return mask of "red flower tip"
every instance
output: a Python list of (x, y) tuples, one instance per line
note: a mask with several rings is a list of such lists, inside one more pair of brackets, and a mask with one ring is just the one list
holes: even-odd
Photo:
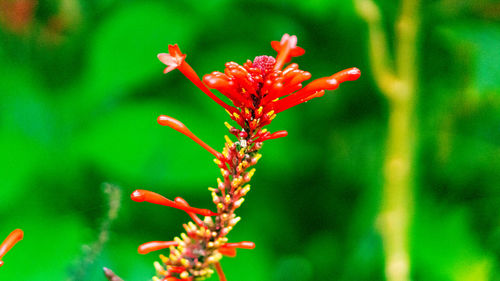
[(185, 61), (186, 55), (181, 53), (179, 48), (176, 43), (175, 45), (168, 45), (169, 53), (162, 53), (157, 55), (160, 61), (167, 65), (167, 68), (165, 68), (164, 73), (167, 73), (174, 69), (179, 69), (180, 72), (201, 90), (212, 99), (221, 106), (230, 112), (235, 112), (235, 108), (228, 105), (219, 98), (212, 93), (202, 82), (199, 77), (189, 64)]
[(164, 71), (165, 74), (177, 68), (183, 63), (186, 56), (185, 54), (182, 54), (177, 44), (173, 45), (169, 45), (168, 47), (169, 51), (168, 55), (167, 53), (161, 53), (157, 56), (159, 60), (167, 66)]
[(275, 104), (274, 109), (276, 113), (278, 113), (290, 108), (301, 103), (311, 100), (313, 98), (320, 97), (324, 94), (324, 90), (334, 90), (338, 88), (339, 84), (348, 81), (353, 81), (359, 78), (361, 74), (360, 70), (354, 67), (352, 68), (346, 69), (336, 73), (330, 76), (317, 79), (311, 82), (300, 90), (292, 94), (287, 97), (280, 100)]
[(361, 73), (359, 69), (355, 67), (347, 69), (341, 71), (337, 73), (332, 76), (334, 78), (340, 83), (347, 81), (354, 81), (358, 79), (360, 77)]
[(280, 138), (282, 137), (286, 137), (288, 134), (288, 132), (284, 130), (280, 130), (282, 131), (278, 131), (271, 134), (271, 133), (267, 131), (260, 136), (260, 137), (255, 140), (255, 142), (263, 142), (267, 140)]
[(211, 147), (205, 143), (195, 135), (181, 122), (176, 119), (169, 116), (163, 115), (162, 115), (157, 118), (157, 122), (161, 125), (163, 126), (167, 126), (185, 135), (190, 138), (209, 152), (213, 155), (218, 159), (223, 159), (223, 158), (222, 154), (218, 152)]
[(177, 203), (187, 207), (189, 207), (189, 205), (186, 200), (181, 197), (176, 197), (174, 201)]
[(177, 204), (174, 202), (154, 192), (149, 191), (145, 190), (137, 189), (131, 195), (131, 199), (136, 202), (147, 202), (155, 204), (163, 205), (176, 208)]
[(160, 115), (157, 119), (157, 121), (160, 125), (165, 126), (171, 127), (173, 129), (181, 133), (186, 135), (186, 134), (190, 133), (189, 129), (181, 122), (178, 120), (169, 116), (164, 115)]
[(284, 130), (282, 130), (272, 133), (270, 137), (268, 138), (271, 139), (275, 139), (283, 137), (286, 137), (288, 134), (288, 132)]
[(297, 37), (294, 35), (290, 36), (289, 34), (284, 34), (282, 37), (280, 42), (276, 41), (271, 41), (271, 45), (274, 50), (278, 52), (277, 59), (274, 69), (277, 70), (282, 68), (285, 63), (290, 61), (292, 57), (302, 56), (306, 52), (303, 48), (296, 46), (297, 42)]
[(156, 193), (150, 191), (137, 189), (131, 195), (131, 199), (136, 202), (144, 202), (144, 201), (155, 204), (161, 205), (178, 209), (182, 210), (188, 213), (193, 213), (205, 216), (213, 216), (218, 214), (206, 209), (201, 209), (183, 205), (176, 202), (170, 200)]
[[(17, 243), (21, 240), (23, 239), (24, 233), (21, 229), (16, 229), (10, 233), (4, 241), (0, 245), (0, 259)], [(0, 261), (0, 266), (2, 266), (4, 261)]]
[(223, 245), (219, 248), (219, 252), (225, 256), (234, 257), (236, 256), (236, 248), (249, 249), (254, 249), (256, 244), (250, 241), (241, 241), (243, 242), (231, 243), (227, 243)]
[(254, 249), (255, 247), (255, 243), (250, 241), (240, 241), (242, 242), (232, 243), (227, 243), (222, 246), (222, 247), (231, 248), (235, 248), (250, 249)]
[(138, 253), (141, 254), (146, 254), (150, 252), (160, 250), (171, 247), (172, 246), (178, 246), (178, 242), (172, 241), (153, 241), (142, 244), (138, 248)]
[(146, 201), (145, 191), (146, 192), (148, 191), (140, 190), (135, 190), (131, 195), (131, 199), (136, 202), (142, 202)]

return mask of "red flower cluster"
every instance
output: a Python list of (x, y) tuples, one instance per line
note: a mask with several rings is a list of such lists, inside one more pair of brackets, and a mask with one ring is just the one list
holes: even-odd
[[(177, 45), (169, 45), (169, 53), (158, 54), (158, 58), (167, 66), (165, 73), (177, 68), (192, 82), (206, 94), (221, 106), (227, 110), (232, 119), (238, 123), (247, 134), (251, 134), (271, 122), (276, 114), (292, 107), (323, 95), (325, 90), (335, 90), (341, 82), (357, 80), (360, 76), (360, 71), (356, 68), (352, 68), (341, 71), (331, 76), (317, 79), (303, 87), (302, 83), (311, 78), (311, 73), (299, 69), (297, 64), (293, 63), (282, 69), (285, 63), (293, 57), (304, 55), (305, 50), (297, 46), (297, 37), (285, 34), (280, 41), (271, 42), (272, 47), (278, 52), (276, 59), (270, 56), (257, 56), (253, 62), (249, 60), (242, 66), (234, 62), (228, 62), (223, 73), (215, 72), (205, 75), (202, 82), (198, 76), (185, 60), (186, 55), (182, 53)], [(208, 88), (217, 90), (231, 101), (233, 106), (227, 104), (211, 92)]]
[[(301, 84), (312, 77), (310, 73), (299, 69), (297, 64), (293, 63), (283, 68), (293, 57), (303, 55), (305, 50), (297, 46), (297, 37), (285, 34), (280, 41), (272, 41), (271, 45), (278, 53), (276, 58), (269, 56), (258, 56), (253, 61), (249, 60), (241, 66), (234, 62), (227, 63), (224, 72), (215, 72), (205, 75), (202, 80), (185, 60), (187, 56), (182, 53), (177, 45), (169, 45), (169, 54), (163, 53), (157, 56), (166, 66), (164, 73), (177, 69), (214, 101), (225, 109), (241, 129), (236, 128), (226, 123), (229, 130), (239, 141), (233, 142), (226, 135), (226, 143), (222, 152), (217, 151), (205, 143), (195, 135), (180, 121), (165, 115), (158, 117), (158, 124), (172, 128), (190, 138), (216, 157), (215, 162), (221, 170), (222, 179), (218, 179), (217, 188), (209, 188), (218, 212), (192, 207), (181, 197), (170, 200), (154, 192), (143, 190), (135, 190), (130, 197), (135, 201), (158, 204), (183, 210), (191, 217), (192, 221), (184, 225), (186, 232), (172, 241), (154, 241), (142, 244), (138, 249), (139, 253), (144, 254), (154, 251), (169, 248), (170, 252), (169, 258), (161, 255), (162, 264), (156, 262), (155, 267), (159, 277), (152, 279), (166, 281), (192, 281), (210, 276), (216, 270), (221, 280), (225, 280), (219, 261), (223, 255), (236, 256), (236, 248), (254, 249), (255, 243), (247, 241), (229, 244), (226, 236), (241, 219), (233, 212), (242, 205), (245, 196), (250, 189), (249, 182), (255, 171), (251, 166), (255, 165), (261, 156), (258, 152), (264, 141), (287, 136), (287, 131), (269, 132), (262, 127), (267, 125), (281, 112), (299, 104), (324, 95), (325, 90), (334, 90), (343, 82), (359, 79), (360, 71), (356, 68), (346, 69), (331, 76), (317, 79), (304, 86)], [(227, 104), (209, 89), (215, 89), (227, 98), (233, 105)], [(203, 221), (198, 215), (204, 216)]]
[[(7, 236), (7, 237), (0, 245), (0, 259), (18, 242), (23, 239), (23, 235), (24, 235), (23, 231), (21, 229), (17, 229), (13, 231)], [(3, 264), (3, 261), (0, 260), (0, 268)]]

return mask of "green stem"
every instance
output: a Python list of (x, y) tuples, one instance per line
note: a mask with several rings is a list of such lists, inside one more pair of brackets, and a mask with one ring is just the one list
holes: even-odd
[(389, 102), (389, 119), (384, 168), (384, 180), (381, 207), (378, 217), (380, 230), (384, 246), (386, 261), (385, 270), (387, 281), (405, 281), (410, 280), (409, 230), (411, 225), (413, 210), (413, 164), (415, 149), (415, 136), (417, 129), (414, 117), (415, 96), (417, 91), (417, 38), (419, 26), (419, 0), (403, 0), (399, 19), (396, 25), (396, 45), (395, 70), (389, 58), (386, 34), (381, 25), (381, 15), (378, 6), (371, 0), (356, 0), (356, 6), (359, 14), (368, 24), (370, 40), (370, 58), (375, 80), (378, 86)]

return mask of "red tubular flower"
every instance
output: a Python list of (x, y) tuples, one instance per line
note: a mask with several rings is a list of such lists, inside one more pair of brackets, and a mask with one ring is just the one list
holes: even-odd
[(324, 90), (334, 90), (338, 88), (339, 84), (348, 81), (352, 81), (356, 80), (360, 77), (360, 73), (359, 69), (355, 68), (351, 68), (339, 72), (329, 77), (320, 78), (315, 80), (311, 82), (305, 87), (292, 95), (277, 102), (274, 107), (276, 114), (287, 109), (316, 97), (322, 96), (324, 94)]
[(165, 74), (173, 70), (178, 68), (183, 64), (186, 57), (186, 55), (181, 52), (177, 44), (173, 45), (169, 45), (168, 47), (169, 51), (168, 55), (167, 53), (162, 53), (158, 54), (158, 59), (168, 67), (163, 70)]
[(209, 152), (219, 159), (222, 159), (222, 155), (214, 149), (205, 143), (190, 131), (183, 123), (179, 121), (174, 118), (164, 115), (162, 115), (158, 117), (157, 121), (160, 125), (165, 126), (171, 127), (173, 129), (185, 135), (190, 138)]
[(158, 54), (158, 59), (163, 63), (167, 65), (167, 68), (165, 68), (164, 73), (167, 73), (174, 69), (178, 69), (183, 74), (194, 84), (207, 95), (217, 103), (224, 108), (230, 112), (234, 112), (236, 110), (225, 103), (212, 93), (201, 81), (199, 77), (189, 64), (185, 61), (186, 55), (181, 52), (177, 44), (168, 46), (169, 54), (163, 53)]
[(255, 247), (255, 243), (248, 241), (241, 241), (243, 242), (233, 243), (226, 243), (219, 248), (219, 252), (225, 256), (234, 257), (236, 256), (236, 248), (247, 249), (254, 249)]
[(257, 142), (262, 142), (271, 139), (275, 139), (285, 137), (288, 135), (288, 132), (284, 130), (280, 130), (271, 134), (270, 132), (266, 132), (254, 141)]
[[(21, 240), (23, 239), (24, 234), (22, 230), (20, 229), (16, 229), (10, 233), (4, 241), (0, 245), (0, 259), (17, 243)], [(3, 264), (3, 261), (0, 260), (0, 268)]]
[(235, 248), (250, 249), (254, 249), (255, 247), (255, 243), (250, 241), (241, 241), (243, 242), (231, 243), (227, 243), (223, 245), (223, 247), (230, 248)]
[(280, 42), (276, 41), (271, 41), (271, 45), (274, 50), (278, 52), (277, 61), (276, 65), (274, 67), (275, 71), (281, 69), (284, 64), (290, 61), (292, 57), (302, 56), (306, 52), (303, 48), (296, 46), (297, 42), (297, 37), (294, 35), (290, 36), (289, 34), (284, 34)]
[(135, 190), (131, 195), (131, 199), (136, 202), (144, 202), (144, 201), (155, 204), (162, 205), (170, 207), (179, 209), (189, 213), (194, 213), (199, 214), (205, 216), (213, 216), (218, 214), (206, 209), (201, 209), (183, 205), (170, 200), (156, 193), (150, 191), (144, 190)]
[(179, 242), (173, 241), (152, 241), (140, 245), (138, 248), (138, 252), (141, 254), (146, 254), (150, 252), (159, 250), (171, 247), (172, 246), (177, 246)]

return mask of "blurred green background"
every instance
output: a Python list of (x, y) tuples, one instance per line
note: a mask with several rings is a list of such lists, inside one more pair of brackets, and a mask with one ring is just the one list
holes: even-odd
[[(0, 0), (0, 241), (16, 228), (23, 228), (26, 238), (5, 256), (0, 280), (104, 280), (101, 268), (107, 265), (127, 281), (149, 280), (154, 273), (153, 262), (158, 259), (156, 252), (142, 257), (136, 251), (138, 244), (153, 240), (170, 240), (184, 230), (181, 225), (189, 219), (183, 212), (159, 206), (132, 202), (128, 196), (136, 188), (150, 189), (171, 198), (181, 196), (197, 207), (212, 208), (208, 186), (214, 186), (219, 173), (212, 156), (181, 134), (156, 124), (156, 117), (164, 113), (179, 119), (212, 147), (221, 150), (227, 130), (222, 122), (230, 120), (225, 112), (176, 71), (163, 76), (163, 67), (155, 54), (166, 51), (168, 44), (178, 43), (198, 75), (223, 70), (225, 61), (242, 63), (259, 55), (275, 55), (269, 43), (285, 33), (295, 34), (307, 54), (294, 60), (315, 79), (355, 65), (363, 71), (359, 81), (343, 84), (339, 90), (280, 114), (269, 130), (287, 129), (289, 137), (265, 143), (246, 203), (239, 210), (242, 220), (229, 236), (231, 241), (254, 240), (257, 246), (254, 250), (239, 250), (237, 258), (224, 258), (221, 262), (229, 281), (262, 280), (384, 280), (384, 254), (376, 219), (380, 204), (387, 121), (387, 102), (374, 86), (368, 56), (367, 26), (356, 13), (352, 2), (339, 0), (243, 1), (216, 0), (212, 1), (20, 0)], [(500, 6), (497, 1), (429, 0), (424, 0), (419, 52), (419, 89), (417, 100), (418, 143), (415, 168), (415, 209), (410, 240), (413, 280), (500, 280)], [(107, 197), (103, 190), (104, 181), (122, 187), (121, 211), (109, 230), (109, 239), (95, 259), (81, 270), (91, 245), (97, 238), (108, 209)], [(378, 1), (387, 20), (387, 30), (392, 37), (392, 22), (398, 15), (398, 5), (393, 1)]]

